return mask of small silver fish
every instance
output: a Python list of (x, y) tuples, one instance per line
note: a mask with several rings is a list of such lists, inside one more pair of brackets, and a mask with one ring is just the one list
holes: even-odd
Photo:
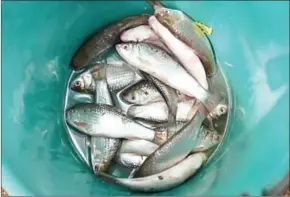
[[(141, 80), (129, 88), (124, 91), (123, 92), (121, 96), (127, 102), (133, 104), (142, 105), (160, 101), (163, 101), (163, 98), (159, 91), (155, 88), (153, 84), (148, 81), (145, 80)], [(193, 99), (183, 94), (178, 91), (176, 91), (178, 101), (183, 101), (189, 99)]]
[(130, 153), (140, 155), (148, 156), (153, 152), (159, 147), (158, 145), (146, 140), (123, 140), (122, 144), (119, 151), (121, 153)]
[[(164, 122), (168, 121), (168, 110), (167, 106), (165, 102), (156, 102), (151, 104), (143, 105), (132, 105), (128, 110), (127, 115), (130, 117), (134, 118), (138, 118), (146, 120), (149, 120), (157, 122)], [(177, 110), (176, 121), (189, 121), (192, 117), (194, 112), (192, 110), (192, 106), (195, 104), (196, 100), (194, 99), (193, 99), (185, 101), (179, 102), (177, 106)]]
[[(194, 20), (180, 10), (166, 8), (162, 6), (155, 6), (155, 15), (159, 22), (168, 29), (171, 33), (190, 47), (192, 48), (201, 60), (207, 74), (209, 76), (213, 75), (216, 71), (216, 61), (212, 46), (209, 39), (204, 33), (200, 27), (196, 24)], [(150, 25), (150, 18), (149, 23)]]
[[(121, 140), (117, 138), (97, 137), (92, 136), (91, 139), (91, 161), (94, 172), (99, 171), (103, 172), (107, 171), (112, 160), (115, 156), (121, 144)], [(99, 80), (95, 82), (96, 86), (96, 95), (95, 97), (96, 103), (102, 104), (113, 105), (113, 103), (108, 89), (107, 84), (105, 79), (101, 80)]]
[(134, 177), (140, 177), (149, 176), (154, 174), (159, 173), (173, 166), (185, 158), (191, 151), (197, 142), (198, 136), (200, 135), (201, 127), (203, 121), (206, 115), (204, 106), (199, 103), (194, 106), (193, 112), (195, 112), (193, 117), (182, 129), (177, 132), (163, 144), (153, 153), (146, 159), (135, 174)]
[(82, 104), (77, 104), (66, 111), (66, 120), (69, 125), (77, 129), (81, 132), (91, 136), (102, 137), (115, 138), (138, 139), (143, 139), (153, 141), (158, 144), (165, 142), (167, 134), (166, 133), (156, 132), (141, 125), (137, 123), (123, 114), (116, 108), (108, 105), (100, 104), (95, 104), (85, 103), (87, 104), (80, 103)]
[(217, 96), (212, 94), (206, 90), (178, 63), (173, 59), (170, 55), (160, 48), (153, 45), (148, 44), (144, 43), (127, 43), (123, 44), (117, 44), (116, 49), (119, 55), (124, 59), (131, 65), (149, 74), (158, 79), (169, 86), (179, 91), (188, 96), (196, 98), (202, 102), (211, 111), (218, 104), (220, 100)]
[(189, 156), (177, 164), (170, 168), (166, 170), (156, 174), (144, 177), (138, 178), (119, 178), (113, 177), (104, 173), (99, 173), (98, 175), (105, 180), (109, 182), (116, 183), (116, 184), (124, 187), (134, 191), (145, 192), (158, 192), (170, 189), (176, 187), (184, 182), (195, 174), (198, 169), (200, 169), (207, 159), (207, 154), (200, 152), (202, 153), (197, 153)]
[(96, 64), (95, 66), (84, 72), (79, 75), (76, 79), (72, 81), (71, 85), (71, 89), (77, 92), (95, 94), (96, 88), (95, 81), (103, 79), (106, 79), (106, 81), (111, 91), (117, 91), (130, 84), (136, 81), (138, 81), (142, 79), (140, 76), (127, 66), (116, 66), (105, 64)]
[(118, 153), (115, 158), (115, 161), (119, 164), (126, 167), (133, 168), (139, 167), (144, 161), (148, 157), (135, 154), (129, 153)]
[(166, 45), (171, 51), (174, 56), (179, 60), (181, 64), (190, 74), (193, 77), (199, 82), (204, 89), (208, 90), (208, 84), (206, 75), (205, 70), (201, 61), (193, 49), (180, 40), (175, 37), (172, 33), (157, 20), (155, 16), (153, 16), (149, 18), (149, 24), (160, 37)]

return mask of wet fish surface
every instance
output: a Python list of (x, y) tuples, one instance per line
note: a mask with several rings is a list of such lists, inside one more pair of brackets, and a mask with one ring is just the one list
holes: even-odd
[(211, 44), (208, 38), (200, 28), (195, 22), (194, 20), (180, 10), (172, 9), (163, 7), (159, 1), (158, 6), (154, 6), (155, 12), (154, 14), (159, 22), (168, 29), (171, 33), (190, 47), (194, 50), (196, 54), (201, 60), (207, 74), (209, 76), (213, 75), (216, 71), (216, 61), (214, 52)]
[(76, 70), (81, 69), (85, 67), (101, 56), (105, 54), (108, 50), (120, 41), (120, 35), (123, 31), (142, 25), (148, 24), (149, 15), (142, 15), (138, 16), (134, 16), (125, 18), (122, 20), (113, 24), (106, 28), (98, 32), (94, 35), (87, 39), (84, 43), (76, 52), (72, 58), (71, 63), (71, 67)]
[(133, 66), (149, 74), (158, 79), (169, 86), (179, 91), (184, 94), (189, 96), (194, 97), (203, 102), (209, 97), (210, 93), (203, 88), (193, 77), (188, 74), (186, 70), (167, 53), (163, 50), (153, 45), (148, 44), (144, 43), (128, 43), (124, 44), (117, 44), (116, 49), (120, 56)]
[(148, 156), (153, 152), (159, 147), (158, 145), (146, 140), (123, 140), (122, 144), (119, 151), (121, 153), (131, 153), (139, 155)]
[[(168, 110), (167, 106), (165, 102), (154, 102), (156, 103), (152, 103), (145, 105), (132, 105), (128, 110), (127, 115), (130, 117), (134, 118), (138, 118), (146, 120), (149, 120), (157, 122), (164, 122), (168, 121)], [(178, 103), (177, 108), (176, 121), (189, 121), (192, 117), (194, 112), (192, 111), (192, 107), (195, 103), (196, 99), (190, 99), (192, 100), (183, 101)]]
[(149, 176), (154, 174), (159, 173), (175, 165), (186, 157), (191, 151), (197, 142), (198, 137), (200, 134), (201, 129), (201, 125), (206, 116), (205, 110), (203, 105), (199, 103), (195, 105), (193, 110), (196, 113), (192, 119), (182, 129), (177, 132), (163, 144), (153, 153), (146, 159), (135, 174), (134, 177), (140, 177)]
[(111, 106), (102, 104), (81, 103), (75, 105), (67, 110), (66, 115), (66, 119), (69, 125), (77, 129), (81, 132), (91, 136), (102, 137), (116, 138), (137, 139), (143, 139), (151, 141), (154, 141), (158, 143), (163, 142), (166, 138), (163, 133), (156, 132), (141, 125), (137, 123), (123, 114), (117, 109)]
[(144, 156), (131, 153), (118, 153), (115, 158), (116, 162), (121, 165), (126, 167), (133, 168), (139, 167), (145, 160), (148, 157)]
[(95, 94), (96, 90), (96, 86), (95, 81), (99, 80), (106, 79), (108, 86), (111, 91), (117, 91), (130, 84), (140, 80), (142, 79), (140, 76), (131, 69), (125, 65), (121, 66), (115, 66), (107, 64), (97, 64), (88, 70), (80, 74), (77, 78), (72, 81), (71, 86), (70, 86), (73, 91), (84, 93)]
[(154, 30), (162, 39), (166, 45), (168, 47), (181, 63), (184, 68), (199, 82), (204, 89), (208, 90), (208, 84), (204, 67), (198, 56), (195, 54), (194, 50), (184, 43), (176, 38), (176, 37), (157, 20), (155, 16), (153, 16), (149, 18), (149, 24)]
[[(103, 172), (107, 171), (113, 158), (114, 158), (121, 144), (121, 140), (116, 138), (98, 137), (93, 137), (95, 136), (91, 137), (91, 161), (94, 172), (99, 171)], [(96, 89), (95, 102), (101, 104), (113, 105), (109, 90), (108, 89), (107, 84), (105, 79), (97, 81), (96, 82)]]
[(97, 174), (102, 178), (109, 182), (119, 185), (134, 191), (145, 192), (158, 192), (173, 188), (183, 183), (189, 178), (204, 164), (207, 159), (207, 155), (204, 153), (198, 153), (189, 156), (174, 166), (162, 172), (152, 175), (144, 177), (138, 178), (128, 178), (130, 179), (122, 178), (118, 178), (102, 173)]

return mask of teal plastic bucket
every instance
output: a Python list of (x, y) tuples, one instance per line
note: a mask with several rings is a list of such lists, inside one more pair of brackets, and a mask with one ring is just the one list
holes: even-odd
[[(76, 1), (12, 2), (4, 1), (2, 5), (2, 147), (2, 160), (3, 186), (10, 195), (129, 195), (135, 194), (96, 178), (91, 172), (76, 156), (68, 139), (62, 120), (62, 108), (66, 82), (70, 72), (69, 64), (73, 54), (87, 36), (102, 27), (127, 16), (153, 12), (146, 2), (138, 1), (130, 1), (126, 2), (116, 1), (103, 2), (99, 1), (84, 2)], [(239, 195), (245, 192), (251, 195), (259, 195), (263, 189), (273, 187), (289, 172), (289, 6), (289, 2), (240, 2), (219, 2), (199, 1), (195, 2), (171, 1), (164, 4), (172, 8), (181, 9), (192, 17), (213, 27), (213, 33), (210, 37), (214, 46), (218, 61), (228, 80), (233, 92), (233, 110), (230, 119), (227, 134), (212, 161), (195, 176), (182, 185), (172, 190), (161, 193), (157, 195)]]

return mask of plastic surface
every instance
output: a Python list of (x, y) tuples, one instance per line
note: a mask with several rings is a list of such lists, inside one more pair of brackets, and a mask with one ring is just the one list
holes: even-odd
[[(146, 3), (139, 1), (117, 2), (101, 2), (97, 1), (85, 2), (74, 1), (26, 2), (6, 2), (2, 3), (2, 156), (3, 186), (10, 195), (128, 195), (133, 193), (124, 190), (95, 178), (89, 169), (77, 159), (68, 140), (63, 125), (61, 113), (66, 80), (69, 74), (69, 63), (72, 55), (86, 37), (100, 27), (126, 16), (152, 11)], [(194, 2), (170, 1), (165, 5), (183, 10), (198, 21), (202, 21), (213, 28), (213, 33), (210, 37), (214, 45), (219, 62), (228, 79), (233, 91), (234, 107), (230, 122), (228, 133), (213, 160), (196, 176), (178, 188), (158, 194), (163, 195), (240, 195), (243, 191), (253, 195), (259, 195), (262, 189), (274, 185), (289, 171), (289, 6), (289, 2), (228, 2)]]

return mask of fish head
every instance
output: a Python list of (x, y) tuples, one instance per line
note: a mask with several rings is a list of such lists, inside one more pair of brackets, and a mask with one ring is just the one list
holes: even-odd
[(122, 44), (118, 44), (115, 46), (116, 50), (120, 56), (124, 58), (125, 57), (130, 57), (132, 53), (133, 52), (135, 47), (134, 48), (134, 43), (120, 43)]
[(214, 110), (209, 113), (211, 114), (209, 114), (212, 118), (217, 119), (228, 112), (228, 106), (225, 104), (218, 104)]
[(68, 109), (67, 108), (66, 115), (66, 120), (68, 124), (69, 125), (81, 131), (85, 131), (86, 130), (90, 127), (89, 123), (87, 123), (85, 119), (86, 119), (86, 111), (87, 105), (85, 104), (76, 104), (76, 105)]
[(140, 87), (137, 85), (138, 86), (133, 86), (133, 87), (125, 91), (124, 91), (123, 95), (123, 99), (127, 102), (131, 104), (139, 104), (141, 105), (146, 103), (150, 100), (149, 96), (150, 98), (149, 91), (145, 88), (147, 87)]
[(184, 15), (183, 12), (179, 11), (180, 10), (171, 9), (163, 7), (156, 9), (154, 14), (159, 22), (168, 28), (174, 26), (176, 26), (176, 23), (183, 19)]
[(70, 88), (74, 91), (81, 93), (91, 93), (94, 88), (95, 83), (94, 82), (92, 74), (91, 75), (90, 71), (86, 71), (78, 76), (75, 80), (73, 80), (70, 86)]

